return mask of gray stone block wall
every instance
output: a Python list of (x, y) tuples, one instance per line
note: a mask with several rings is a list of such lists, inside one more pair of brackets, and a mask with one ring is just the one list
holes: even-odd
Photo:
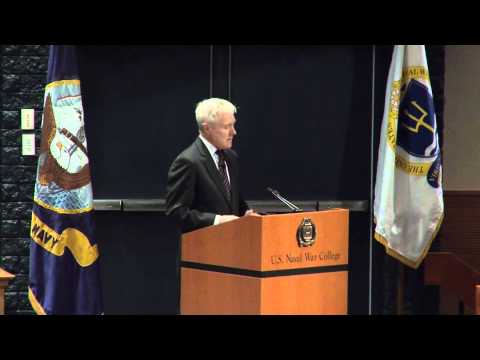
[(7, 289), (5, 309), (7, 314), (33, 314), (28, 298), (29, 246), (30, 242), (29, 233), (31, 217), (32, 202), (37, 162), (37, 156), (21, 156), (20, 108), (33, 108), (35, 112), (36, 145), (38, 154), (41, 117), (48, 61), (48, 45), (0, 45), (0, 51), (0, 266), (6, 270), (16, 275), (15, 280), (11, 282)]

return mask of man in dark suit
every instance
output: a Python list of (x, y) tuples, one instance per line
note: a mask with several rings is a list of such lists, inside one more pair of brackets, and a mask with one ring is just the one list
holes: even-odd
[(235, 120), (236, 107), (225, 99), (211, 98), (197, 104), (195, 112), (196, 119), (199, 130), (199, 136), (189, 147), (179, 154), (170, 167), (168, 175), (166, 203), (167, 215), (173, 217), (180, 226), (183, 233), (211, 225), (215, 225), (236, 219), (240, 216), (247, 215), (256, 215), (242, 198), (239, 187), (239, 170), (237, 154), (231, 149), (233, 139), (236, 134), (235, 127)]

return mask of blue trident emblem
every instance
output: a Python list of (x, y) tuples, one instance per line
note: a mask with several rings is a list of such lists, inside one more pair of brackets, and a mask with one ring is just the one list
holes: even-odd
[(438, 149), (435, 131), (435, 116), (433, 99), (429, 92), (427, 87), (413, 78), (409, 83), (407, 87), (399, 108), (398, 139), (398, 145), (411, 154), (418, 157), (432, 157), (437, 155)]

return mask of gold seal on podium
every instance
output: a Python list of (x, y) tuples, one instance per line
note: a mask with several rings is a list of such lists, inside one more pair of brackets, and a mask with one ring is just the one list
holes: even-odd
[(299, 226), (297, 230), (297, 238), (299, 247), (303, 247), (312, 246), (315, 242), (316, 234), (316, 230), (315, 225), (312, 221), (311, 219), (305, 218), (304, 218)]

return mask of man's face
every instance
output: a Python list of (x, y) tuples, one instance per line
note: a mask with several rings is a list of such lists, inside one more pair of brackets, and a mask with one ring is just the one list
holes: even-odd
[(233, 114), (224, 112), (220, 112), (222, 113), (218, 113), (217, 118), (214, 123), (205, 123), (203, 127), (203, 134), (208, 141), (217, 148), (221, 150), (228, 149), (232, 148), (232, 143), (233, 139), (236, 134), (235, 127), (234, 127), (236, 120)]

